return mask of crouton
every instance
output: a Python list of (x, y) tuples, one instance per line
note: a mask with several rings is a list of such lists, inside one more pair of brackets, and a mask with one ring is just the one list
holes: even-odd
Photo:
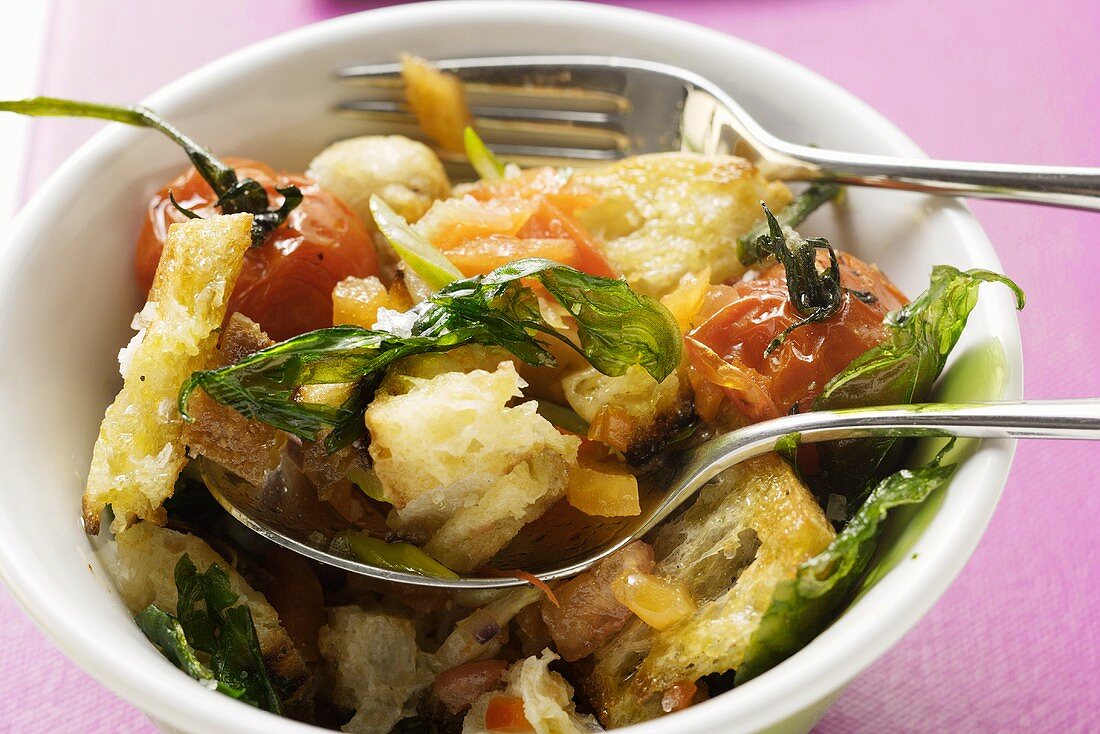
[(216, 340), (215, 330), (222, 324), (230, 297), (252, 238), (250, 213), (190, 220), (170, 227), (146, 306), (135, 318), (134, 325), (140, 331), (119, 356), (124, 387), (107, 410), (95, 444), (83, 502), (83, 517), (86, 530), (93, 535), (99, 531), (101, 511), (109, 504), (115, 513), (111, 529), (117, 533), (140, 518), (163, 523), (162, 503), (173, 493), (175, 481), (186, 459), (181, 437), (182, 423), (177, 407), (177, 395), (184, 380), (209, 362)]
[(661, 528), (653, 543), (658, 561), (653, 573), (675, 581), (689, 592), (698, 609), (688, 619), (659, 632), (638, 619), (630, 621), (615, 637), (593, 654), (594, 666), (583, 684), (605, 726), (619, 727), (661, 715), (661, 694), (686, 681), (693, 682), (708, 674), (735, 670), (742, 662), (748, 642), (770, 604), (777, 583), (793, 577), (799, 565), (825, 548), (836, 535), (816, 500), (784, 461), (771, 454), (734, 467), (704, 490), (689, 511)]
[(343, 726), (341, 730), (354, 734), (388, 734), (399, 721), (415, 714), (418, 695), (431, 684), (434, 674), (428, 654), (418, 650), (413, 621), (381, 612), (365, 610), (355, 606), (331, 607), (328, 612), (328, 623), (320, 630), (319, 639), (321, 654), (330, 666), (334, 680), (333, 699), (336, 704), (355, 711), (353, 718)]
[(675, 288), (684, 274), (710, 268), (713, 283), (739, 276), (745, 271), (737, 256), (736, 240), (762, 218), (761, 200), (776, 212), (792, 198), (785, 184), (766, 181), (748, 161), (730, 156), (705, 156), (679, 152), (636, 156), (600, 169), (577, 169), (573, 180), (600, 193), (602, 202), (578, 213), (582, 225), (604, 242), (603, 253), (616, 271), (622, 273), (636, 291), (659, 298)]
[(440, 160), (428, 146), (405, 137), (395, 136), (365, 136), (343, 140), (332, 144), (315, 157), (309, 165), (307, 175), (349, 205), (372, 230), (375, 226), (369, 206), (370, 197), (377, 195), (402, 217), (411, 222), (418, 220), (431, 206), (435, 200), (447, 198), (450, 194), (450, 183)]
[(566, 400), (573, 409), (590, 424), (588, 438), (601, 441), (624, 453), (631, 463), (641, 463), (661, 448), (667, 438), (683, 428), (693, 419), (690, 385), (675, 371), (659, 384), (641, 366), (633, 365), (623, 375), (611, 377), (586, 366), (567, 374), (561, 381)]
[(214, 563), (227, 573), (232, 589), (248, 607), (252, 615), (264, 662), (270, 675), (281, 680), (280, 688), (292, 692), (285, 702), (289, 708), (306, 706), (312, 695), (311, 676), (300, 653), (283, 627), (275, 610), (260, 593), (254, 590), (240, 574), (204, 541), (196, 536), (177, 532), (143, 521), (117, 534), (117, 558), (111, 571), (122, 600), (134, 615), (153, 603), (170, 614), (176, 614), (177, 592), (173, 575), (176, 563), (186, 553), (201, 573)]
[(524, 524), (532, 520), (563, 496), (569, 465), (575, 463), (579, 439), (563, 435), (537, 413), (533, 401), (507, 408), (509, 401), (520, 396), (523, 383), (511, 362), (500, 362), (495, 371), (447, 372), (428, 379), (405, 378), (410, 387), (404, 394), (380, 395), (369, 405), (365, 420), (371, 435), (370, 453), (386, 500), (395, 506), (389, 521), (396, 529), (432, 535), (427, 551), (454, 570), (469, 571), (481, 565), (510, 541)]
[[(278, 464), (281, 450), (285, 442), (285, 434), (266, 424), (245, 417), (232, 408), (216, 401), (200, 389), (191, 396), (188, 409), (193, 421), (184, 423), (181, 437), (192, 456), (203, 455), (254, 485), (262, 485), (267, 471), (275, 468)], [(219, 345), (206, 369), (210, 369), (233, 364), (248, 355), (274, 344), (255, 322), (239, 313), (233, 313), (222, 334)]]
[(488, 734), (486, 715), (494, 699), (502, 696), (518, 699), (522, 702), (523, 715), (534, 734), (581, 734), (604, 731), (592, 716), (577, 713), (572, 699), (574, 690), (561, 675), (549, 669), (549, 665), (560, 658), (548, 649), (540, 655), (528, 657), (515, 663), (504, 675), (504, 691), (484, 693), (473, 705), (463, 721), (462, 734)]

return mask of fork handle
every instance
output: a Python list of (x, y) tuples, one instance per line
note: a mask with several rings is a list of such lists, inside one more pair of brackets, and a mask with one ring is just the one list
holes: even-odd
[(851, 185), (921, 192), (929, 194), (1023, 202), (1100, 212), (1100, 168), (961, 162), (884, 156), (823, 150), (772, 139), (766, 143), (778, 156), (764, 156), (774, 177), (789, 180), (832, 180)]

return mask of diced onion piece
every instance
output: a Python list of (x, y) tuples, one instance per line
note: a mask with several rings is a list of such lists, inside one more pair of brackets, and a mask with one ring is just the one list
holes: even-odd
[(504, 695), (497, 695), (491, 699), (486, 710), (485, 719), (485, 729), (490, 732), (514, 733), (533, 732), (534, 728), (526, 718), (523, 699), (514, 696)]
[(652, 574), (634, 572), (624, 574), (613, 582), (612, 591), (615, 598), (648, 625), (659, 631), (667, 629), (692, 615), (697, 607), (685, 586)]
[(588, 515), (608, 517), (638, 516), (641, 512), (637, 478), (624, 468), (608, 462), (581, 464), (570, 467), (566, 493), (567, 499), (572, 506)]

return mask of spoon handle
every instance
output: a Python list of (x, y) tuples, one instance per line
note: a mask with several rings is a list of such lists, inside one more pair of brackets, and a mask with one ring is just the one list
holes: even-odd
[(948, 436), (982, 438), (1028, 438), (1100, 440), (1100, 398), (1085, 399), (980, 403), (934, 403), (809, 412), (754, 424), (722, 435), (686, 452), (674, 483), (678, 487), (664, 498), (634, 535), (639, 537), (664, 519), (705, 484), (723, 471), (738, 463), (773, 450), (786, 437), (796, 435), (801, 443), (886, 436)]
[(832, 180), (851, 185), (921, 192), (930, 194), (1024, 202), (1085, 210), (1100, 211), (1100, 168), (963, 162), (894, 157), (825, 150), (792, 144), (772, 138), (766, 145), (779, 155), (764, 156), (773, 167), (771, 175), (790, 180)]

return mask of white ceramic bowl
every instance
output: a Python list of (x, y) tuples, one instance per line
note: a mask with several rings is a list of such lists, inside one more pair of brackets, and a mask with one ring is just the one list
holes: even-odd
[[(115, 127), (101, 133), (62, 168), (27, 206), (0, 260), (0, 412), (0, 571), (25, 608), (73, 660), (167, 728), (194, 733), (237, 732), (304, 733), (307, 726), (276, 717), (206, 690), (172, 667), (139, 633), (117, 596), (79, 521), (79, 500), (101, 414), (119, 386), (115, 353), (128, 340), (130, 317), (139, 304), (130, 261), (146, 198), (187, 163), (181, 152), (152, 132)], [(710, 30), (662, 17), (593, 5), (544, 2), (474, 2), (458, 0), (373, 11), (304, 28), (249, 48), (190, 74), (146, 102), (221, 155), (244, 154), (297, 171), (328, 142), (356, 132), (355, 123), (328, 115), (332, 102), (350, 93), (331, 80), (332, 69), (356, 62), (391, 61), (403, 50), (434, 57), (530, 53), (596, 53), (638, 57), (684, 66), (725, 87), (770, 129), (793, 140), (870, 152), (920, 155), (915, 145), (881, 116), (835, 85), (775, 54)], [(991, 516), (1009, 469), (1013, 445), (989, 441), (961, 467), (953, 487), (922, 509), (907, 528), (893, 529), (873, 586), (829, 629), (788, 661), (743, 687), (670, 717), (629, 729), (633, 733), (807, 731), (846, 684), (916, 623), (961, 570)], [(876, 262), (910, 295), (923, 290), (932, 263), (1000, 268), (986, 236), (964, 206), (910, 195), (853, 190), (843, 213), (821, 212), (803, 228)], [(958, 350), (978, 358), (956, 368), (975, 380), (959, 389), (973, 397), (1021, 397), (1019, 329), (1007, 294), (987, 289)]]

